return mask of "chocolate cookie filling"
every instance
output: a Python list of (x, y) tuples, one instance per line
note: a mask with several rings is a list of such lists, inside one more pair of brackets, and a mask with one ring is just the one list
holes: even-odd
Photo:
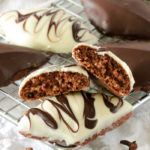
[[(33, 76), (26, 81), (25, 80), (25, 84), (23, 81), (23, 85), (21, 88), (20, 92), (20, 96), (22, 99), (33, 100), (34, 100), (49, 96), (55, 96), (68, 93), (74, 91), (79, 91), (88, 87), (89, 85), (89, 77), (81, 73), (71, 71), (55, 70), (56, 71), (43, 72), (34, 76)], [(76, 66), (70, 66), (68, 67), (63, 67), (66, 68), (76, 68)], [(50, 68), (52, 68), (51, 66)], [(45, 70), (47, 70), (46, 68)]]
[(139, 90), (150, 91), (150, 68), (149, 70), (150, 62), (150, 42), (140, 41), (142, 42), (137, 41), (135, 42), (115, 43), (109, 43), (101, 45), (101, 47), (107, 51), (109, 50), (110, 51), (116, 55), (124, 61), (125, 61), (130, 68), (133, 74), (135, 81), (134, 89), (137, 90)]
[(115, 61), (115, 57), (112, 57), (110, 53), (103, 53), (102, 51), (98, 52), (98, 48), (97, 50), (96, 47), (92, 47), (85, 45), (79, 45), (73, 49), (73, 56), (77, 62), (83, 66), (93, 75), (97, 78), (98, 78), (100, 83), (116, 95), (120, 97), (124, 96), (130, 93), (131, 89), (130, 77), (129, 76), (124, 65), (123, 65), (116, 60)]

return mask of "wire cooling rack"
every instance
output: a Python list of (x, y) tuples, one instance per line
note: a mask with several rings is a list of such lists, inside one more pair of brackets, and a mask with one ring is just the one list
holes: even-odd
[[(17, 124), (20, 119), (25, 111), (30, 108), (32, 107), (36, 107), (41, 102), (40, 100), (36, 101), (23, 101), (19, 99), (18, 92), (19, 86), (21, 82), (21, 80), (20, 80), (13, 83), (6, 87), (0, 88), (0, 115), (4, 117), (15, 124)], [(82, 20), (82, 22), (88, 26), (91, 31), (93, 31), (94, 34), (99, 37), (100, 41), (100, 43), (109, 42), (120, 42), (120, 40), (116, 38), (117, 39), (105, 36), (104, 36), (96, 31), (96, 30), (89, 22), (83, 10), (83, 8), (80, 3), (80, 0), (75, 0), (77, 1), (71, 0), (59, 0), (53, 5), (56, 7), (61, 8), (65, 10), (69, 13), (75, 16), (81, 20)], [(126, 100), (132, 104), (134, 108), (134, 109), (141, 105), (143, 103), (149, 100), (150, 98), (150, 94), (143, 91), (137, 91), (133, 93), (132, 93), (128, 96), (124, 98)], [(48, 63), (45, 66), (56, 64), (54, 65), (62, 65), (75, 63), (71, 56), (65, 55), (55, 55), (53, 56), (52, 56)]]

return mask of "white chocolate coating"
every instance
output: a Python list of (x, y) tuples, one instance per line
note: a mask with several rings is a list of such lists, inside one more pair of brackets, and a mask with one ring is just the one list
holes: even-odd
[(19, 92), (20, 94), (21, 90), (27, 82), (31, 79), (36, 76), (39, 76), (41, 74), (51, 72), (57, 71), (68, 72), (77, 72), (77, 73), (85, 75), (88, 79), (89, 77), (89, 76), (86, 70), (80, 66), (79, 65), (69, 66), (60, 66), (52, 65), (41, 69), (37, 69), (39, 70), (33, 72), (26, 77), (22, 82), (19, 88)]
[[(70, 107), (72, 111), (79, 124), (69, 116), (66, 112), (59, 108), (56, 109), (49, 100), (44, 100), (43, 103), (38, 106), (39, 109), (43, 111), (48, 112), (54, 119), (57, 123), (58, 127), (57, 129), (54, 129), (50, 127), (45, 123), (41, 117), (35, 114), (29, 113), (30, 120), (30, 122), (28, 116), (24, 115), (20, 122), (17, 129), (25, 134), (30, 134), (33, 136), (41, 137), (45, 137), (48, 141), (58, 140), (63, 141), (61, 140), (65, 140), (66, 144), (69, 145), (73, 144), (77, 142), (82, 142), (90, 137), (95, 134), (100, 132), (103, 129), (111, 126), (116, 121), (132, 111), (132, 107), (128, 102), (124, 101), (123, 100), (123, 105), (120, 107), (116, 113), (112, 113), (105, 103), (102, 95), (100, 94), (94, 94), (93, 93), (92, 98), (94, 98), (93, 107), (94, 105), (95, 115), (92, 117), (87, 119), (91, 120), (97, 120), (97, 122), (95, 126), (90, 129), (85, 126), (85, 115), (84, 113), (86, 100), (84, 100), (83, 96), (79, 91), (78, 93), (74, 93), (66, 95), (67, 100)], [(68, 124), (75, 132), (72, 132), (60, 117), (58, 111), (58, 109), (61, 114), (61, 115)], [(52, 98), (48, 98), (53, 102), (57, 102), (55, 103), (62, 105), (55, 97), (50, 97)], [(117, 97), (113, 97), (111, 101), (115, 106), (118, 101)], [(67, 111), (69, 107), (65, 107)], [(92, 104), (89, 104), (90, 107), (92, 107)]]
[[(127, 63), (123, 61), (113, 53), (110, 51), (97, 51), (99, 52), (95, 52), (99, 55), (104, 55), (102, 56), (106, 55), (110, 56), (112, 58), (117, 62), (119, 63), (117, 64), (120, 64), (126, 72), (129, 78), (130, 82), (130, 90), (131, 92), (135, 83), (135, 81), (132, 73), (130, 67), (126, 64)], [(84, 43), (82, 43), (75, 46), (75, 48), (76, 48), (80, 46), (87, 46), (95, 49), (98, 50), (102, 47), (101, 46), (97, 46)], [(72, 53), (73, 58), (74, 57), (74, 53)]]
[(18, 45), (24, 46), (40, 50), (49, 51), (56, 53), (71, 53), (73, 47), (78, 43), (83, 42), (91, 44), (97, 43), (98, 39), (76, 18), (67, 13), (63, 10), (62, 9), (58, 9), (52, 7), (52, 8), (48, 9), (32, 10), (24, 10), (17, 11), (19, 10), (10, 11), (3, 13), (0, 17), (0, 34), (4, 34), (7, 40), (12, 43)]

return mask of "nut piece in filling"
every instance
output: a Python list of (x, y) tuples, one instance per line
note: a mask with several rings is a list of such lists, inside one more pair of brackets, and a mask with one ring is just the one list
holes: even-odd
[(20, 89), (19, 94), (22, 99), (31, 100), (36, 100), (44, 97), (51, 96), (55, 96), (68, 93), (74, 91), (79, 91), (85, 89), (89, 86), (90, 81), (89, 80), (88, 73), (80, 66), (75, 65), (71, 65), (69, 66), (52, 66), (38, 70), (39, 71), (34, 72), (31, 74), (26, 78), (25, 78), (20, 87)]
[(80, 44), (74, 48), (73, 51), (73, 56), (77, 62), (87, 69), (89, 72), (97, 78), (98, 78), (101, 85), (102, 85), (109, 90), (114, 94), (120, 97), (122, 97), (128, 94), (129, 94), (133, 87), (134, 81), (134, 79), (130, 69), (125, 62), (124, 62), (111, 52), (109, 51), (105, 51), (99, 47), (95, 46), (88, 45), (84, 44)]

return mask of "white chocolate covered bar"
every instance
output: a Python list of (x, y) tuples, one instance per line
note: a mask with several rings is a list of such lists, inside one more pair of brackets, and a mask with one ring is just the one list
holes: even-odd
[(55, 8), (51, 7), (53, 8), (48, 9), (32, 10), (15, 10), (6, 12), (0, 15), (0, 34), (4, 35), (8, 41), (14, 44), (28, 47), (40, 50), (48, 51), (56, 53), (71, 53), (73, 47), (78, 43), (83, 42), (91, 44), (97, 43), (98, 40), (85, 25), (84, 25), (75, 17), (65, 12), (64, 10)]
[(108, 131), (113, 129), (123, 124), (126, 120), (132, 116), (132, 107), (129, 103), (118, 98), (113, 96), (111, 97), (101, 94), (94, 94), (92, 95), (88, 93), (80, 92), (73, 93), (66, 95), (61, 95), (56, 97), (52, 97), (48, 98), (41, 103), (37, 108), (32, 108), (27, 111), (19, 122), (18, 129), (19, 132), (26, 137), (28, 137), (51, 142), (59, 143), (60, 144), (61, 142), (66, 144), (66, 146), (73, 145), (84, 145), (98, 136), (104, 134)]
[(36, 100), (44, 97), (51, 96), (55, 96), (63, 94), (66, 94), (70, 92), (83, 90), (88, 89), (88, 88), (90, 84), (90, 79), (88, 74), (86, 70), (80, 66), (76, 65), (60, 66), (54, 66), (56, 65), (46, 67), (38, 70), (32, 73), (25, 78), (21, 84), (19, 90), (19, 94), (22, 99), (31, 100)]

